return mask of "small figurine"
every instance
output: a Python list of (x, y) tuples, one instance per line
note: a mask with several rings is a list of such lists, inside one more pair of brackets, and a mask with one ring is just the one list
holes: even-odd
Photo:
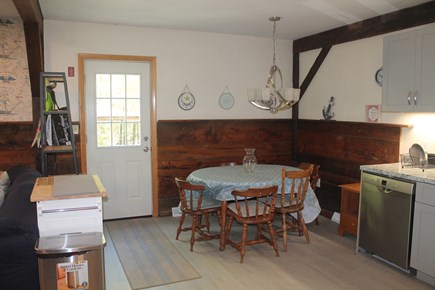
[(329, 103), (326, 109), (325, 110), (325, 106), (322, 111), (324, 119), (326, 120), (330, 120), (334, 117), (334, 113), (332, 111), (332, 107), (334, 104), (334, 98), (335, 97), (331, 96)]

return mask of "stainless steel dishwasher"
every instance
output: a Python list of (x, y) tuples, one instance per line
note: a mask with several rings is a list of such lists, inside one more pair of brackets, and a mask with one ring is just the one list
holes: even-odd
[(360, 210), (359, 227), (358, 246), (363, 249), (372, 254), (380, 257), (404, 269), (409, 269), (413, 212), (414, 203), (415, 183), (407, 181), (395, 179), (379, 175), (363, 172), (361, 176)]

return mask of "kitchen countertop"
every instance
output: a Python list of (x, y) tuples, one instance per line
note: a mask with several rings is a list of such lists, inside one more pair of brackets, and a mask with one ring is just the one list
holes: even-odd
[(386, 164), (364, 165), (359, 166), (361, 170), (367, 172), (384, 175), (390, 177), (405, 179), (413, 181), (422, 182), (431, 184), (435, 184), (435, 166), (431, 165), (423, 171), (422, 168), (410, 167), (406, 167), (406, 165), (403, 169), (401, 163), (390, 163)]

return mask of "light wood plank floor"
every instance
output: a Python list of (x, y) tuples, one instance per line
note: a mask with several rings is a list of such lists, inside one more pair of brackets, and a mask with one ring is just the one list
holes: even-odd
[[(227, 246), (224, 252), (219, 251), (219, 240), (196, 242), (193, 253), (189, 251), (189, 241), (190, 233), (181, 233), (180, 240), (175, 241), (175, 235), (178, 224), (178, 218), (166, 217), (156, 219), (157, 223), (168, 238), (182, 254), (200, 274), (202, 278), (147, 289), (229, 289), (233, 290), (244, 289), (327, 289), (335, 290), (364, 289), (377, 289), (381, 290), (390, 289), (398, 290), (403, 289), (435, 289), (429, 285), (402, 271), (363, 253), (355, 254), (355, 238), (349, 235), (342, 237), (337, 234), (338, 225), (324, 218), (320, 217), (320, 225), (309, 224), (311, 243), (307, 244), (303, 238), (296, 235), (289, 237), (288, 252), (280, 252), (280, 257), (275, 257), (272, 247), (267, 244), (248, 246), (243, 265), (239, 263), (240, 255), (233, 247)], [(131, 289), (116, 254), (109, 236), (106, 231), (107, 246), (105, 248), (105, 262), (106, 290), (127, 290)], [(234, 227), (232, 237), (241, 237), (239, 229)], [(212, 230), (219, 231), (216, 225)], [(218, 220), (213, 220), (215, 226)], [(280, 250), (283, 245), (279, 244)]]

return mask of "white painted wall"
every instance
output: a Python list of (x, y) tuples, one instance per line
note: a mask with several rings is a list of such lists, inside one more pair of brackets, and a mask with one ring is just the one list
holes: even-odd
[[(365, 121), (365, 104), (381, 104), (382, 88), (375, 83), (374, 76), (377, 69), (382, 66), (382, 37), (376, 37), (333, 46), (302, 99), (299, 106), (300, 118), (307, 119), (323, 119), (322, 108), (327, 106), (331, 96), (335, 97), (335, 104), (332, 109), (335, 114), (334, 119), (342, 121)], [(320, 50), (314, 50), (300, 54), (301, 78), (301, 82), (308, 72)]]
[[(331, 96), (335, 96), (335, 104), (333, 108), (335, 115), (334, 119), (340, 121), (348, 121), (365, 122), (365, 115), (366, 105), (376, 104), (381, 105), (382, 101), (382, 88), (377, 85), (374, 78), (376, 70), (382, 66), (383, 54), (383, 35), (333, 46), (321, 67), (300, 102), (299, 115), (300, 119), (323, 119), (322, 109), (327, 106)], [(412, 125), (412, 129), (403, 128), (400, 149), (400, 153), (407, 153), (410, 146), (414, 143), (419, 143), (428, 152), (435, 152), (435, 136), (434, 132), (435, 122), (435, 113), (389, 113), (381, 112), (380, 121), (384, 123)], [(301, 77), (301, 83), (318, 54), (320, 50), (307, 51), (300, 55)]]
[[(281, 112), (275, 115), (256, 109), (247, 102), (246, 92), (247, 88), (264, 86), (272, 59), (273, 46), (272, 39), (230, 35), (171, 30), (153, 29), (129, 26), (78, 23), (48, 20), (44, 22), (45, 36), (45, 63), (46, 71), (67, 71), (68, 65), (77, 68), (77, 53), (89, 53), (157, 56), (157, 116), (159, 120), (170, 119), (226, 119), (291, 118), (291, 111)], [(334, 96), (336, 100), (333, 110), (336, 120), (365, 122), (365, 106), (369, 104), (381, 104), (382, 89), (375, 82), (374, 77), (376, 70), (382, 66), (383, 35), (334, 46), (331, 50), (300, 103), (300, 119), (322, 119), (322, 108), (327, 105), (330, 97)], [(435, 135), (432, 130), (435, 125), (435, 114), (399, 113), (381, 113), (381, 122), (412, 125), (413, 129), (403, 129), (400, 153), (405, 153), (413, 143), (420, 143), (427, 152), (435, 152)], [(278, 40), (277, 64), (282, 70), (285, 86), (291, 86), (291, 76), (292, 58), (290, 41)], [(177, 104), (178, 97), (187, 83), (198, 104), (190, 111), (182, 111)], [(78, 86), (77, 77), (68, 78), (73, 120), (78, 120)], [(318, 54), (319, 50), (302, 53), (300, 59), (302, 81)], [(235, 98), (235, 106), (229, 110), (220, 109), (217, 99), (227, 86)]]
[[(45, 64), (45, 71), (66, 71), (69, 66), (77, 67), (78, 53), (85, 53), (153, 56), (157, 57), (157, 116), (158, 120), (171, 119), (246, 119), (277, 118), (291, 118), (291, 110), (284, 111), (275, 115), (255, 108), (247, 102), (247, 89), (251, 87), (264, 87), (272, 61), (273, 45), (272, 38), (261, 38), (232, 35), (146, 28), (131, 26), (92, 24), (45, 20), (44, 24), (45, 36), (44, 44)], [(281, 68), (286, 86), (291, 86), (291, 70), (292, 66), (291, 41), (278, 40), (276, 64)], [(78, 93), (78, 75), (67, 79), (68, 83), (72, 115), (73, 120), (79, 120)], [(177, 99), (187, 84), (196, 99), (196, 105), (191, 111), (184, 111), (178, 107)], [(219, 96), (224, 92), (226, 85), (235, 98), (235, 106), (229, 110), (221, 109), (218, 103)]]

